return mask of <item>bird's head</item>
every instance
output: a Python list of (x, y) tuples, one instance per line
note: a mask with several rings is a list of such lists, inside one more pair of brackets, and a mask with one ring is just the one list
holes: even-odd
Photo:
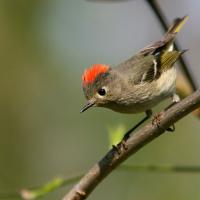
[(113, 95), (113, 91), (116, 91), (113, 89), (114, 85), (114, 77), (112, 73), (111, 74), (111, 69), (108, 65), (100, 64), (94, 64), (89, 68), (85, 70), (82, 76), (82, 85), (85, 96), (88, 101), (85, 105), (81, 110), (81, 112), (83, 112), (89, 108), (93, 106), (105, 107), (112, 101)]

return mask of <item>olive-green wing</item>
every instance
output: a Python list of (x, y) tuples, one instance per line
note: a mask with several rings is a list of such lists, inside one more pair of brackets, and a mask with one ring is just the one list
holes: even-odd
[(169, 69), (173, 67), (174, 64), (185, 51), (172, 51), (168, 52), (164, 52), (154, 56), (153, 63), (145, 73), (144, 71), (144, 75), (142, 77), (141, 82), (150, 82), (154, 80), (157, 80), (160, 76), (163, 73)]
[(161, 73), (171, 68), (173, 65), (179, 58), (185, 51), (186, 53), (186, 50), (182, 51), (175, 51), (165, 52), (158, 56), (160, 57), (157, 58), (158, 66), (159, 64), (159, 69), (160, 73)]
[(177, 60), (185, 51), (179, 52), (181, 51), (171, 51), (169, 52), (163, 52), (156, 55), (146, 55), (138, 56), (136, 62), (135, 58), (131, 61), (130, 59), (123, 63), (117, 66), (118, 72), (126, 77), (127, 77), (127, 79), (135, 84), (139, 84), (143, 82), (151, 82), (158, 79), (162, 73), (171, 68), (173, 65)]

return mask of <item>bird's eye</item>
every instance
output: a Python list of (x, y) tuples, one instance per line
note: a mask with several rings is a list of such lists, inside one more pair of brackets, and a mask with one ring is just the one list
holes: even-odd
[(101, 96), (105, 96), (106, 92), (107, 91), (103, 88), (102, 88), (98, 90), (98, 94)]

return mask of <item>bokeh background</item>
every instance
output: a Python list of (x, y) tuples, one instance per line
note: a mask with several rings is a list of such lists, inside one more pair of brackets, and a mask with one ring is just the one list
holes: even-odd
[[(108, 127), (117, 127), (122, 124), (128, 129), (144, 115), (128, 115), (120, 114), (101, 108), (92, 109), (83, 114), (78, 113), (85, 101), (81, 86), (81, 75), (84, 69), (94, 63), (101, 63), (116, 64), (129, 57), (148, 44), (160, 38), (163, 33), (159, 23), (154, 14), (144, 0), (117, 1), (117, 2), (73, 0), (42, 1), (38, 0), (20, 0), (16, 1), (0, 0), (0, 118), (0, 192), (19, 190), (44, 183), (58, 176), (66, 177), (86, 171), (105, 154), (109, 147), (108, 134)], [(88, 199), (113, 199), (117, 200), (126, 199), (155, 200), (200, 199), (200, 174), (186, 173), (158, 173), (121, 171), (116, 170), (98, 186)], [(163, 135), (145, 147), (132, 157), (125, 162), (132, 164), (157, 164), (200, 165), (199, 149), (200, 145), (200, 121), (191, 114), (176, 124), (176, 132)], [(176, 17), (188, 14), (190, 18), (177, 38), (183, 49), (190, 49), (184, 56), (188, 62), (195, 81), (200, 85), (200, 67), (199, 60), (200, 38), (200, 28), (199, 24), (200, 18), (200, 1), (192, 0), (160, 0), (159, 3), (170, 23)], [(59, 199), (73, 186), (69, 185), (48, 195), (43, 198), (48, 200)], [(166, 101), (155, 108), (155, 112), (163, 108), (170, 101)]]

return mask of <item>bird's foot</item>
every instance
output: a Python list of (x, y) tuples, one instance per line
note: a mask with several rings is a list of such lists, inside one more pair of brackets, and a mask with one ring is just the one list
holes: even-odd
[(128, 150), (128, 147), (126, 143), (126, 140), (123, 139), (120, 144), (121, 146), (124, 150)]
[(119, 144), (115, 145), (112, 145), (112, 149), (117, 152), (118, 155), (122, 154), (121, 153), (121, 148), (119, 148)]
[(175, 130), (175, 125), (173, 123), (172, 127), (168, 127), (166, 130), (169, 132), (174, 132)]
[(175, 130), (175, 126), (173, 123), (172, 127), (170, 127), (166, 128), (162, 127), (161, 123), (160, 123), (163, 116), (163, 112), (157, 114), (155, 114), (152, 121), (152, 124), (157, 126), (159, 128), (163, 130), (164, 131), (174, 132)]
[(161, 127), (162, 129), (160, 122), (162, 118), (163, 114), (164, 113), (157, 113), (159, 114), (155, 114), (153, 117), (152, 121), (152, 125), (155, 125), (160, 128)]
[(172, 103), (164, 109), (166, 111), (179, 102), (180, 102), (180, 98), (175, 92), (172, 97)]
[(121, 154), (123, 150), (127, 150), (128, 148), (126, 142), (129, 137), (129, 135), (125, 135), (122, 140), (121, 142), (116, 145), (112, 145), (113, 150), (117, 151), (118, 155), (120, 155)]

